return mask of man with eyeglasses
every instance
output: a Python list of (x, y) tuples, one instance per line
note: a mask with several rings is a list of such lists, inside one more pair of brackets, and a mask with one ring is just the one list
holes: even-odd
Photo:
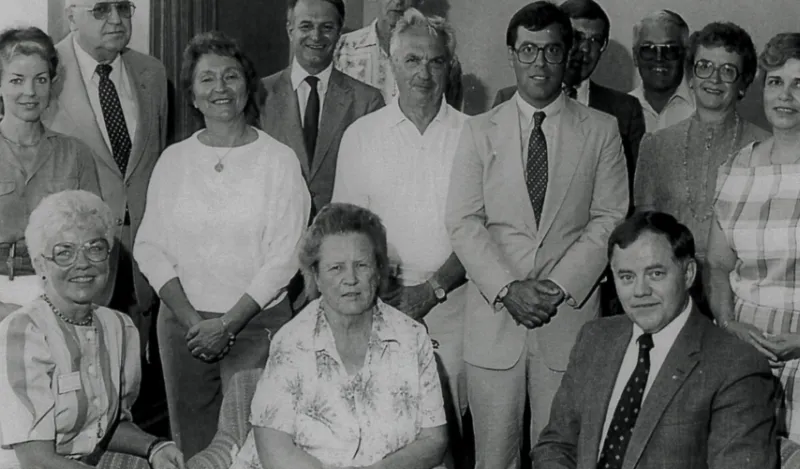
[(133, 241), (144, 212), (146, 191), (153, 168), (166, 143), (167, 113), (167, 85), (165, 68), (157, 59), (127, 48), (132, 32), (132, 18), (136, 5), (130, 1), (68, 0), (66, 12), (72, 32), (56, 46), (60, 62), (59, 79), (54, 86), (52, 101), (43, 118), (45, 125), (54, 130), (80, 139), (92, 149), (96, 160), (102, 198), (111, 208), (114, 215), (116, 241), (111, 253), (109, 281), (95, 302), (129, 314), (137, 326), (142, 344), (141, 350), (145, 354), (156, 297), (131, 256)]
[(651, 133), (677, 123), (691, 116), (695, 110), (694, 98), (688, 87), (684, 71), (684, 63), (689, 37), (689, 28), (684, 19), (676, 13), (669, 10), (660, 10), (644, 17), (633, 29), (633, 55), (641, 80), (641, 85), (629, 93), (640, 101), (644, 114), (647, 132)]
[[(581, 103), (616, 117), (625, 153), (629, 179), (629, 190), (632, 190), (633, 177), (638, 153), (639, 144), (645, 132), (645, 122), (641, 106), (638, 100), (622, 92), (598, 84), (590, 79), (608, 45), (610, 29), (610, 20), (606, 13), (598, 3), (593, 0), (568, 0), (559, 6), (569, 15), (575, 36), (564, 80), (564, 89), (566, 94)], [(516, 87), (512, 86), (498, 91), (494, 104), (495, 106), (511, 98), (516, 91)]]
[(462, 132), (449, 187), (446, 222), (454, 250), (467, 271), (464, 354), (469, 405), (472, 413), (476, 447), (476, 469), (518, 469), (521, 463), (524, 406), (528, 395), (531, 413), (531, 437), (534, 441), (548, 421), (552, 400), (566, 368), (569, 352), (582, 325), (599, 315), (599, 301), (595, 287), (607, 264), (605, 245), (614, 226), (625, 217), (629, 201), (626, 166), (617, 121), (613, 117), (566, 98), (561, 88), (573, 37), (570, 17), (551, 2), (539, 1), (522, 8), (510, 20), (506, 38), (509, 61), (515, 73), (518, 89), (513, 98), (484, 114), (468, 119)]

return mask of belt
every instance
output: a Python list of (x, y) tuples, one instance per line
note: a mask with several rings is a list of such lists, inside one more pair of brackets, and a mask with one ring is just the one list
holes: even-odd
[(21, 241), (10, 243), (0, 243), (0, 275), (4, 275), (8, 276), (9, 280), (13, 280), (15, 276), (24, 276), (35, 275), (31, 260), (26, 245)]

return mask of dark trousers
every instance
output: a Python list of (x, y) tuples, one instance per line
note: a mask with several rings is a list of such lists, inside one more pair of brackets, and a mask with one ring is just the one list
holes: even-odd
[[(282, 326), (291, 319), (291, 308), (288, 298), (278, 304), (257, 314), (237, 336), (236, 342), (228, 354), (218, 362), (209, 364), (192, 356), (185, 339), (186, 331), (173, 312), (162, 303), (157, 322), (157, 334), (163, 369), (171, 432), (175, 441), (187, 460), (208, 446), (216, 433), (219, 413), (223, 397), (230, 379), (236, 372), (248, 369), (263, 369), (266, 363), (272, 336)], [(203, 319), (219, 317), (218, 313), (198, 312)]]

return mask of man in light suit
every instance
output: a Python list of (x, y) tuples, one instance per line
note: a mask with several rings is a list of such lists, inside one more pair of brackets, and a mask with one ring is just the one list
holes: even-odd
[(624, 218), (628, 204), (627, 175), (616, 119), (563, 96), (561, 85), (573, 34), (568, 15), (550, 2), (538, 1), (523, 8), (512, 17), (507, 32), (508, 55), (518, 81), (518, 94), (511, 100), (482, 115), (467, 120), (462, 133), (449, 188), (446, 222), (454, 250), (465, 267), (470, 281), (467, 288), (464, 349), (468, 398), (475, 430), (477, 469), (519, 469), (524, 407), (526, 391), (530, 399), (533, 435), (537, 435), (548, 421), (551, 402), (566, 368), (569, 351), (582, 324), (598, 316), (599, 305), (595, 287), (607, 263), (605, 244), (614, 225)]
[(80, 139), (92, 149), (96, 160), (102, 197), (114, 214), (116, 244), (111, 257), (111, 268), (107, 288), (96, 301), (129, 314), (136, 324), (145, 352), (152, 318), (150, 313), (157, 298), (131, 256), (134, 238), (144, 213), (148, 183), (154, 166), (166, 143), (167, 113), (167, 84), (164, 66), (157, 59), (127, 48), (131, 33), (131, 17), (135, 10), (135, 4), (126, 1), (105, 3), (94, 0), (69, 0), (66, 11), (72, 33), (56, 45), (60, 62), (59, 76), (49, 108), (43, 118), (45, 125), (54, 130)]
[(767, 359), (751, 346), (712, 324), (693, 304), (689, 292), (697, 271), (692, 233), (672, 216), (658, 212), (639, 212), (615, 229), (607, 243), (614, 279), (625, 315), (591, 322), (581, 330), (561, 386), (555, 398), (550, 421), (532, 452), (536, 469), (659, 469), (663, 468), (754, 469), (776, 469), (778, 454), (775, 431), (775, 384)]
[[(333, 68), (333, 53), (344, 23), (345, 8), (343, 0), (292, 0), (288, 11), (287, 26), (294, 57), (292, 64), (287, 68), (262, 80), (267, 93), (261, 117), (262, 130), (292, 148), (298, 157), (312, 197), (312, 214), (330, 202), (333, 190), (337, 159), (342, 136), (346, 128), (357, 119), (384, 106), (383, 98), (377, 89), (356, 80)], [(315, 81), (315, 86), (312, 90), (309, 80)]]

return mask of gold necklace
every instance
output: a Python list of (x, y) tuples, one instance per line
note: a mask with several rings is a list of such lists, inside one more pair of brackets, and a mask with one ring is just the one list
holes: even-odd
[(47, 304), (53, 313), (66, 323), (71, 325), (84, 327), (93, 326), (93, 312), (90, 312), (88, 318), (83, 321), (77, 321), (70, 318), (61, 313), (53, 304), (46, 294), (42, 294), (41, 297)]
[[(685, 189), (686, 205), (692, 216), (696, 220), (700, 222), (704, 222), (713, 216), (713, 206), (707, 203), (708, 175), (710, 160), (705, 154), (711, 149), (714, 134), (713, 130), (705, 137), (704, 151), (702, 157), (702, 170), (700, 175), (702, 183), (702, 203), (700, 203), (693, 197), (689, 184), (690, 178), (688, 166), (689, 150), (689, 142), (692, 128), (696, 116), (693, 116), (690, 120), (686, 133), (684, 141), (682, 165), (684, 172), (684, 185)], [(730, 156), (736, 148), (739, 137), (740, 129), (740, 120), (738, 114), (734, 110), (734, 134), (728, 154)], [(706, 205), (705, 211), (699, 215), (699, 210), (695, 210), (696, 205), (700, 209)]]
[[(224, 166), (223, 162), (226, 157), (236, 148), (237, 148), (236, 144), (240, 139), (247, 131), (247, 126), (245, 126), (242, 132), (235, 138), (230, 147), (221, 157), (214, 149), (214, 155), (217, 157), (218, 161), (214, 166), (216, 172), (220, 173), (224, 170)], [(213, 148), (217, 148), (210, 145), (209, 146)]]

